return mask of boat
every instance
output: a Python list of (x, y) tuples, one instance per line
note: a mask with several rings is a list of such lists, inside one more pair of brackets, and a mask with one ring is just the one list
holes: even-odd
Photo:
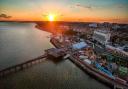
[[(73, 52), (70, 52), (70, 49), (69, 51), (65, 51), (66, 53), (64, 54), (70, 54), (69, 59), (78, 66), (84, 71), (86, 72), (93, 77), (103, 83), (107, 85), (113, 89), (128, 89), (128, 82), (118, 77), (114, 76), (110, 73), (107, 71), (103, 71), (99, 70), (90, 64), (89, 65), (89, 61), (86, 62), (82, 60), (78, 57), (76, 55), (75, 56)], [(60, 48), (65, 45), (63, 44), (61, 44), (57, 39), (51, 38), (50, 41), (56, 48)], [(100, 67), (99, 65), (98, 67)]]

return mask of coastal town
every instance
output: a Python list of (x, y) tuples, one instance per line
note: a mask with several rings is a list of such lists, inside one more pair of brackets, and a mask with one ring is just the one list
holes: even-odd
[[(32, 59), (8, 67), (1, 70), (0, 71), (0, 77), (1, 79), (8, 75), (28, 68), (36, 64), (40, 63), (46, 59), (49, 59), (56, 63), (60, 62), (64, 60), (68, 60), (75, 64), (76, 66), (77, 67), (94, 79), (98, 82), (98, 80), (102, 84), (113, 89), (128, 89), (128, 33), (128, 26), (127, 24), (107, 23), (109, 22), (101, 23), (96, 23), (76, 22), (40, 22), (36, 21), (38, 22), (34, 22), (34, 28), (42, 30), (42, 31), (50, 33), (50, 35), (46, 36), (48, 42), (54, 46), (49, 48), (45, 49), (43, 54), (42, 55)], [(23, 23), (27, 23), (25, 22), (20, 22), (20, 24)]]
[[(79, 23), (80, 24), (62, 25), (63, 24), (56, 26), (51, 25), (51, 27), (52, 29), (47, 30), (53, 33), (50, 38), (51, 38), (51, 42), (57, 49), (55, 50), (62, 49), (60, 50), (62, 51), (55, 54), (63, 53), (61, 52), (65, 53), (65, 56), (60, 54), (61, 57), (62, 55), (65, 59), (68, 58), (77, 65), (85, 71), (102, 82), (108, 85), (114, 89), (127, 89), (128, 87), (128, 33), (128, 25), (123, 25), (107, 23), (102, 23), (98, 24), (96, 23), (92, 23), (84, 25)], [(41, 29), (41, 25), (40, 23), (37, 27)], [(54, 58), (54, 56), (55, 51), (52, 55)]]
[(0, 89), (128, 89), (128, 0), (0, 0)]

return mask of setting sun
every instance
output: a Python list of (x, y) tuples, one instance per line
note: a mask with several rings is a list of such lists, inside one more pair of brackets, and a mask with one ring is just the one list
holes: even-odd
[(51, 14), (49, 15), (48, 16), (48, 20), (50, 21), (54, 21), (55, 20), (55, 16)]

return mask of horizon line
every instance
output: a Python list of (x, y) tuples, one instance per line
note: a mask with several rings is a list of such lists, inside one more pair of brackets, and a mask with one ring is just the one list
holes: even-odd
[(96, 21), (98, 22), (94, 21), (48, 21), (34, 20), (0, 20), (0, 22), (72, 22), (76, 23), (74, 22), (79, 23), (111, 23), (124, 24), (128, 24), (128, 22), (124, 23), (125, 22), (116, 22), (102, 21)]

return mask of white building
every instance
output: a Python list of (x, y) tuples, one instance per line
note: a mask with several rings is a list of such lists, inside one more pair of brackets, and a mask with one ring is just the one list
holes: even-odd
[(116, 29), (120, 28), (120, 26), (119, 25), (115, 25), (111, 28)]
[(94, 40), (95, 40), (103, 45), (105, 45), (109, 42), (111, 34), (109, 34), (111, 33), (106, 30), (96, 30), (95, 32), (94, 30), (93, 39)]
[(89, 24), (89, 27), (95, 27), (93, 28), (97, 27), (97, 24), (96, 23), (91, 23), (93, 24)]

